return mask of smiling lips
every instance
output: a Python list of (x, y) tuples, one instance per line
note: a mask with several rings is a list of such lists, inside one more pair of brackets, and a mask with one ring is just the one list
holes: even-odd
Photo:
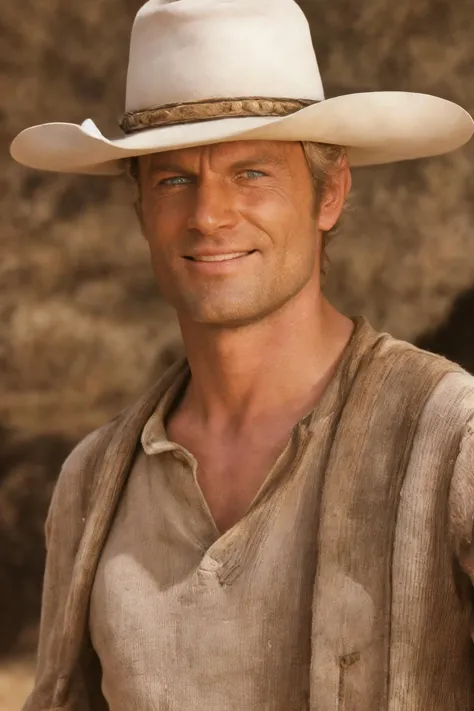
[(186, 258), (191, 260), (201, 262), (220, 262), (233, 260), (250, 254), (255, 250), (248, 252), (238, 252), (225, 254), (213, 255), (186, 257)]

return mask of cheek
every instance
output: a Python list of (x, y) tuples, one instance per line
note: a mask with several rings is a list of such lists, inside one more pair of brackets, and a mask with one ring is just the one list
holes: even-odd
[(148, 243), (152, 253), (157, 252), (168, 251), (169, 246), (175, 245), (186, 223), (186, 209), (176, 200), (157, 200), (149, 199), (144, 202), (142, 212), (142, 220), (144, 235)]
[(261, 191), (257, 190), (253, 190), (247, 195), (240, 199), (239, 211), (246, 221), (255, 225), (268, 234), (271, 238), (279, 236), (280, 242), (282, 237), (288, 230), (298, 217), (299, 213), (297, 208), (292, 201), (287, 199), (285, 195), (278, 192), (266, 189)]
[[(264, 195), (253, 195), (242, 212), (244, 216), (248, 221), (253, 223), (269, 236), (273, 244), (290, 252), (306, 252), (311, 248), (317, 232), (312, 194), (308, 195), (304, 194), (295, 199), (294, 195), (289, 196), (275, 191), (266, 191)], [(302, 246), (307, 244), (307, 250)]]

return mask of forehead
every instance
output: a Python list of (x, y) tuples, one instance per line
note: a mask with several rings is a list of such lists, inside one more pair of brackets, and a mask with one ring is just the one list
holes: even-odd
[(202, 146), (198, 146), (151, 154), (143, 157), (150, 168), (157, 168), (169, 165), (196, 165), (204, 161), (215, 163), (230, 165), (244, 161), (268, 162), (277, 165), (285, 166), (299, 154), (303, 156), (301, 144), (296, 142), (254, 140), (256, 141), (243, 141), (227, 142)]

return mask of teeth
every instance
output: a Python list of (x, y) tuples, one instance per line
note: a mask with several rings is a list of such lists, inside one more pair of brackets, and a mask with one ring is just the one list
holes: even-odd
[(241, 253), (236, 253), (217, 255), (210, 256), (194, 257), (193, 260), (196, 261), (208, 262), (225, 261), (234, 259), (238, 258), (247, 254), (247, 252), (239, 252)]

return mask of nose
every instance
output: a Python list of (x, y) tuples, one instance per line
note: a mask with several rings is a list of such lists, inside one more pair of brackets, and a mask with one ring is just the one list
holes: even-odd
[(194, 201), (188, 221), (188, 229), (198, 231), (203, 235), (213, 235), (221, 229), (235, 225), (237, 213), (232, 187), (222, 179), (214, 179), (206, 178), (199, 182), (194, 193)]

